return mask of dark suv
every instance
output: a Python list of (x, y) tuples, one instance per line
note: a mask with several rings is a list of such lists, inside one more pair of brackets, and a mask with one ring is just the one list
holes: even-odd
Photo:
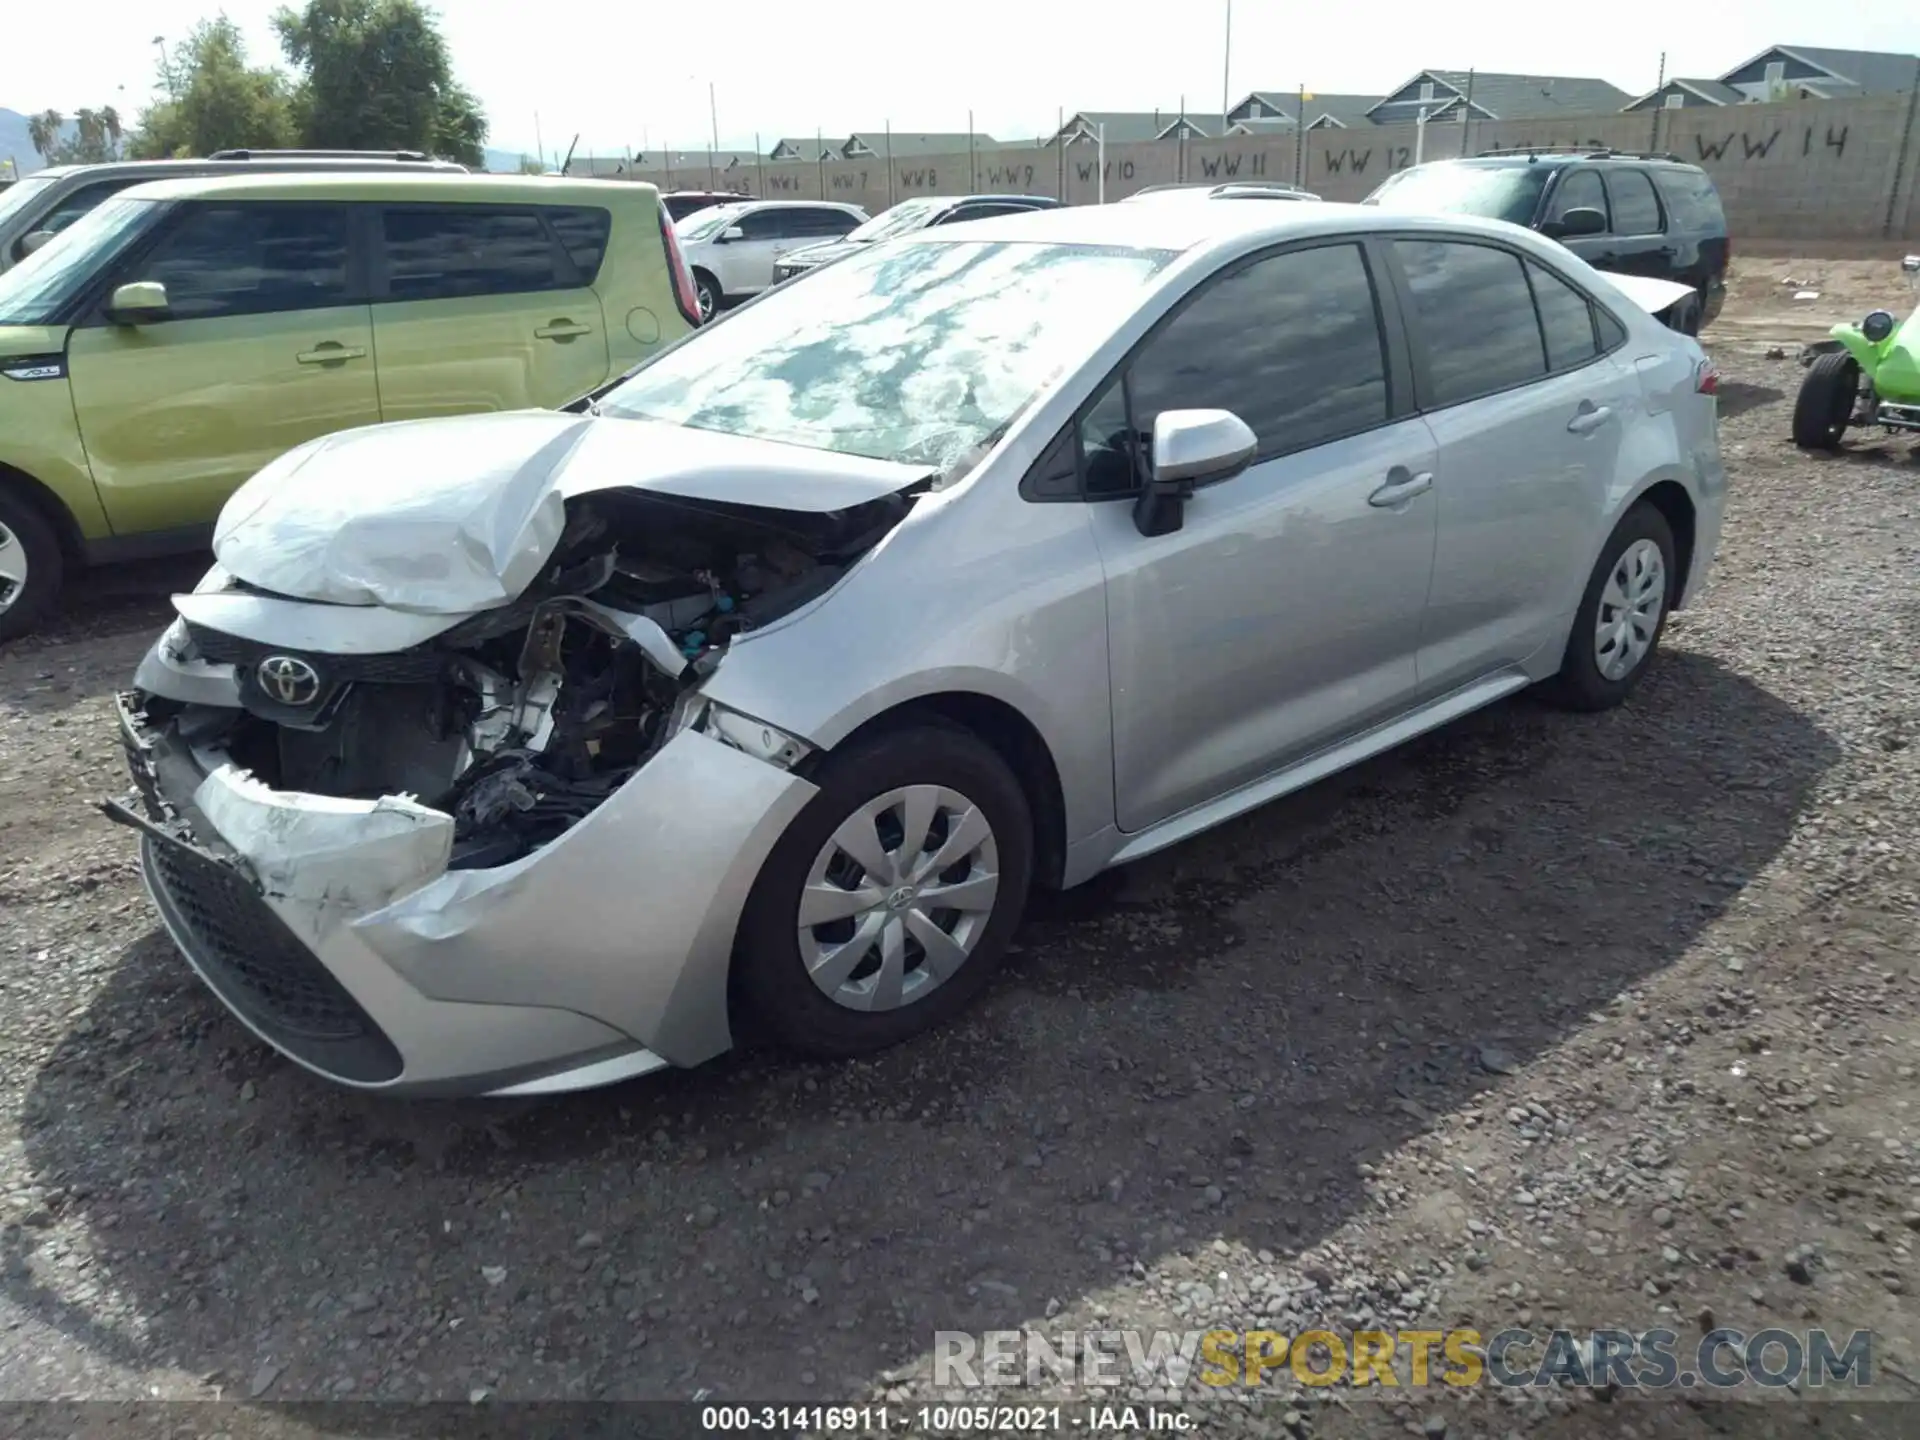
[(1713, 320), (1722, 308), (1730, 247), (1725, 215), (1713, 180), (1699, 167), (1670, 154), (1571, 149), (1490, 151), (1476, 158), (1430, 162), (1401, 171), (1385, 180), (1363, 203), (1430, 212), (1474, 214), (1525, 225), (1559, 241), (1597, 269), (1674, 281), (1694, 288), (1699, 300), (1684, 302), (1669, 323), (1691, 335)]

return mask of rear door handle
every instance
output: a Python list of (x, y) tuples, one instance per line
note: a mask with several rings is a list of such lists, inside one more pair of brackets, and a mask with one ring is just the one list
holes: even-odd
[(1377, 508), (1395, 507), (1431, 489), (1434, 477), (1431, 472), (1412, 472), (1403, 466), (1396, 466), (1389, 470), (1386, 482), (1368, 496), (1368, 503)]
[(1579, 435), (1591, 433), (1609, 420), (1613, 414), (1609, 406), (1594, 406), (1592, 402), (1582, 400), (1574, 418), (1568, 422), (1567, 428), (1569, 432)]
[(593, 327), (566, 319), (556, 319), (535, 331), (536, 338), (556, 340), (568, 340), (591, 333)]
[(351, 347), (330, 341), (321, 343), (311, 350), (298, 353), (295, 357), (299, 364), (308, 365), (336, 364), (349, 360), (365, 358), (367, 351), (362, 347)]

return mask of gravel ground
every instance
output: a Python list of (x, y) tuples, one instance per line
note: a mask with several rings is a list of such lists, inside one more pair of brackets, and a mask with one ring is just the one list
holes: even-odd
[[(1910, 1402), (1920, 1390), (1917, 938), (1920, 465), (1911, 445), (1866, 440), (1838, 458), (1801, 457), (1784, 439), (1798, 367), (1763, 355), (1782, 279), (1749, 275), (1719, 351), (1732, 501), (1711, 595), (1669, 629), (1665, 655), (1629, 707), (1585, 718), (1517, 700), (1037, 910), (1004, 977), (963, 1025), (869, 1062), (828, 1068), (755, 1055), (541, 1105), (393, 1104), (333, 1090), (256, 1045), (202, 990), (153, 923), (128, 840), (89, 807), (123, 787), (108, 701), (166, 611), (156, 595), (199, 567), (137, 571), (0, 665), (0, 1399), (328, 1399), (929, 1398), (935, 1330), (1472, 1325), (1872, 1329), (1878, 1394)], [(1606, 1403), (1591, 1392), (1298, 1392), (1276, 1385), (1262, 1410), (1209, 1417), (1299, 1435), (1702, 1434), (1914, 1431), (1917, 1407)], [(1861, 267), (1860, 287), (1899, 290), (1886, 265)], [(1021, 1399), (1068, 1393), (1041, 1376)]]

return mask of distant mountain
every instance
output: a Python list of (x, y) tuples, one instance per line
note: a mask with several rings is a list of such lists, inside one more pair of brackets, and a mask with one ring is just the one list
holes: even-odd
[[(0, 108), (0, 168), (5, 168), (5, 162), (11, 160), (20, 177), (44, 168), (44, 162), (31, 143), (27, 116), (4, 108)], [(70, 120), (63, 133), (71, 136), (77, 128)]]
[(523, 158), (520, 152), (487, 147), (484, 152), (485, 167), (489, 172), (504, 173), (516, 173), (519, 169)]

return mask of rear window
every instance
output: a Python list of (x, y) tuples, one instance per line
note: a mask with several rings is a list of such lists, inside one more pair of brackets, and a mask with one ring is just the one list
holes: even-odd
[(569, 288), (577, 282), (539, 216), (531, 211), (505, 211), (472, 204), (425, 209), (394, 208), (383, 211), (383, 255), (388, 297), (393, 300), (447, 299)]
[(610, 211), (595, 207), (546, 207), (542, 212), (565, 248), (584, 283), (593, 284), (603, 260), (612, 222)]
[(1722, 203), (1712, 179), (1702, 170), (1673, 168), (1654, 170), (1659, 187), (1666, 199), (1669, 210), (1679, 227), (1689, 232), (1716, 235), (1725, 234), (1726, 224)]

